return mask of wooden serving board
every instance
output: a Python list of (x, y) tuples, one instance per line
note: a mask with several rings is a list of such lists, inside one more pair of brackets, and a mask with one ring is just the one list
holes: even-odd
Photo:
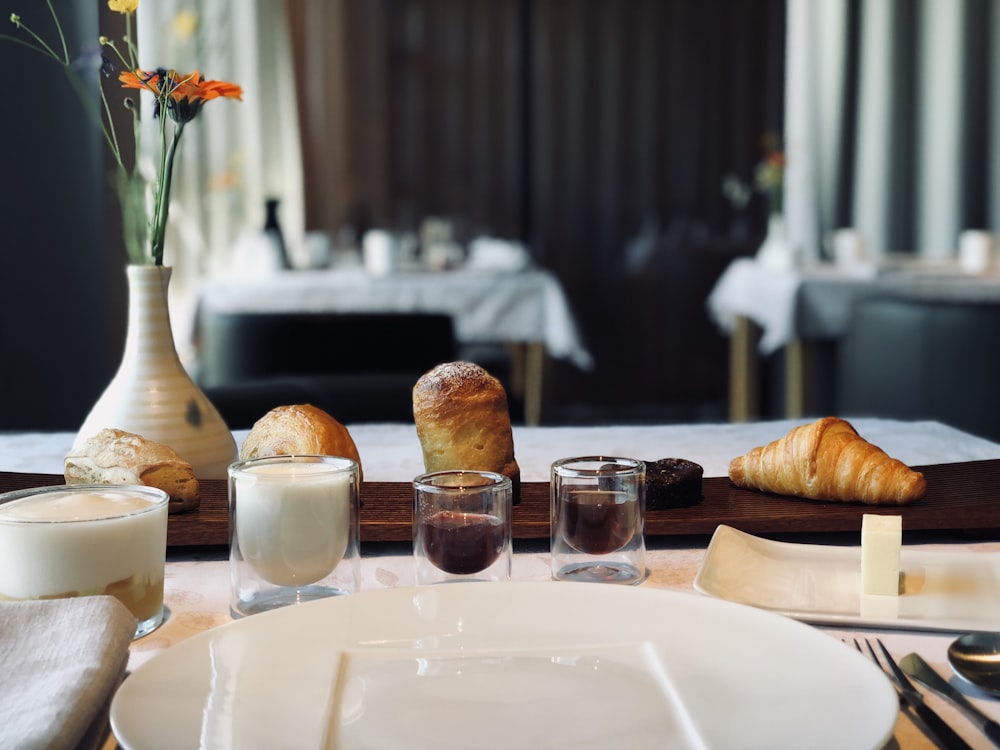
[[(734, 488), (727, 478), (706, 478), (703, 483), (703, 501), (694, 507), (647, 512), (646, 536), (711, 535), (719, 524), (726, 524), (750, 533), (860, 532), (862, 514), (877, 512), (903, 515), (903, 530), (956, 530), (1000, 533), (1000, 459), (919, 467), (929, 481), (926, 498), (907, 506), (869, 506), (861, 504), (815, 502)], [(412, 537), (412, 489), (410, 483), (365, 482), (362, 488), (361, 541), (409, 541)], [(228, 545), (227, 489), (225, 480), (203, 480), (200, 509), (169, 516), (168, 546)], [(541, 539), (549, 537), (549, 483), (527, 482), (521, 484), (521, 501), (513, 508), (513, 530), (515, 539)], [(0, 491), (63, 483), (62, 475), (0, 472)]]

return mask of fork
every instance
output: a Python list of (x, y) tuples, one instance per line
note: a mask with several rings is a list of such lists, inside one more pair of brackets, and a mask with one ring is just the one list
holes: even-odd
[[(972, 750), (968, 744), (925, 703), (922, 695), (899, 667), (880, 639), (874, 639), (891, 671), (885, 669), (879, 659), (870, 641), (865, 639), (865, 644), (872, 660), (888, 677), (902, 700), (914, 711), (924, 724), (927, 732), (931, 738), (950, 750)], [(854, 638), (854, 644), (858, 651), (864, 654), (861, 644)]]

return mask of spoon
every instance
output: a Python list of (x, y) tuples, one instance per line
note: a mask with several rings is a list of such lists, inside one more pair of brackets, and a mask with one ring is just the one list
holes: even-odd
[(964, 635), (954, 641), (948, 648), (947, 657), (949, 663), (957, 675), (972, 685), (995, 695), (1000, 695), (1000, 631), (991, 633), (972, 633)]

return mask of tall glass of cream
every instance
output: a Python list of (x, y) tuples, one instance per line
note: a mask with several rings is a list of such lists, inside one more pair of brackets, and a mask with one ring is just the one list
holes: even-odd
[(236, 462), (229, 467), (229, 487), (231, 596), (230, 607), (233, 617), (241, 617), (289, 605), (326, 597), (356, 592), (360, 588), (359, 518), (360, 469), (355, 461), (344, 457), (299, 455), (266, 457)]
[(0, 495), (0, 601), (50, 599), (95, 595), (111, 595), (123, 603), (137, 619), (136, 638), (147, 634), (163, 623), (163, 596), (169, 496), (161, 490), (144, 486), (72, 484), (19, 490)]

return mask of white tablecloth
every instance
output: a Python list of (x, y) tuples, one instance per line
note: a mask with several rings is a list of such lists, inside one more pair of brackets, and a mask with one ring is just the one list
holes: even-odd
[(593, 358), (583, 343), (565, 293), (554, 275), (546, 270), (508, 271), (464, 269), (438, 272), (412, 271), (373, 276), (359, 268), (314, 271), (301, 270), (278, 273), (265, 279), (214, 280), (204, 283), (199, 294), (199, 315), (227, 312), (410, 312), (415, 311), (448, 313), (454, 317), (457, 339), (463, 343), (542, 342), (551, 357), (568, 360), (582, 369), (593, 368)]
[(825, 265), (816, 265), (793, 269), (774, 269), (763, 266), (750, 259), (738, 259), (732, 263), (718, 280), (707, 301), (709, 313), (721, 331), (731, 333), (737, 317), (747, 317), (761, 327), (760, 354), (771, 354), (796, 339), (807, 341), (838, 338), (847, 331), (853, 304), (866, 297), (889, 296), (974, 303), (1000, 300), (1000, 275), (995, 272), (972, 274), (962, 272), (955, 263), (888, 263), (882, 266), (860, 265), (852, 269)]
[[(730, 459), (786, 434), (793, 426), (811, 420), (803, 419), (743, 423), (578, 427), (513, 427), (515, 453), (524, 481), (548, 481), (550, 464), (560, 458), (585, 455), (614, 455), (651, 460), (669, 457), (687, 458), (703, 466), (706, 477), (727, 476)], [(861, 435), (904, 463), (917, 465), (1000, 458), (1000, 445), (933, 421), (903, 422), (895, 420), (860, 418), (851, 420)], [(348, 424), (362, 460), (366, 481), (408, 482), (424, 471), (421, 451), (414, 424)], [(75, 433), (0, 433), (0, 471), (62, 473), (63, 459), (72, 444)], [(234, 432), (238, 444), (242, 444), (246, 431)]]

